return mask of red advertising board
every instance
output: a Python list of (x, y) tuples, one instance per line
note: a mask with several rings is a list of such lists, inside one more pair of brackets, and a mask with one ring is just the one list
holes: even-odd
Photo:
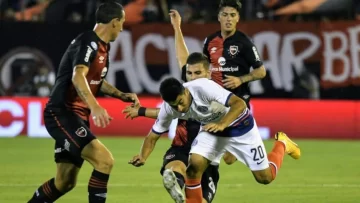
[[(360, 139), (360, 101), (322, 101), (300, 100), (274, 100), (254, 99), (252, 102), (252, 109), (257, 123), (262, 132), (266, 134), (262, 137), (272, 135), (277, 131), (284, 131), (294, 138), (317, 139)], [(0, 137), (14, 137), (21, 134), (33, 137), (48, 137), (42, 118), (42, 111), (47, 99), (43, 98), (20, 98), (14, 97), (4, 98), (3, 96), (0, 100)], [(92, 126), (94, 133), (99, 136), (145, 136), (150, 130), (154, 120), (145, 118), (139, 118), (132, 120), (126, 120), (122, 111), (127, 104), (114, 99), (104, 98), (98, 100), (107, 110), (114, 119), (107, 128), (99, 128)], [(153, 107), (158, 106), (161, 102), (160, 98), (143, 97), (139, 99), (144, 107)]]

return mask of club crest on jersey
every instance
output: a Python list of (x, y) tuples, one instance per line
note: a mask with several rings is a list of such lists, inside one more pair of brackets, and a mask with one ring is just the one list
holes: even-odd
[(104, 67), (101, 73), (101, 76), (102, 78), (106, 76), (108, 70), (107, 67)]
[(78, 135), (80, 137), (86, 137), (87, 136), (87, 132), (85, 128), (83, 127), (81, 127), (77, 129), (75, 133), (77, 134), (75, 135)]
[(208, 111), (208, 107), (204, 106), (199, 106), (198, 105), (197, 110), (202, 113), (206, 113)]
[(229, 52), (231, 56), (235, 56), (239, 51), (239, 47), (236, 45), (231, 45), (229, 48)]

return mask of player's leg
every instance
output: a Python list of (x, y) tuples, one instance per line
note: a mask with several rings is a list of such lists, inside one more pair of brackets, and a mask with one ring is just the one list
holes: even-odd
[(254, 176), (258, 183), (267, 184), (273, 181), (276, 177), (277, 173), (280, 169), (282, 164), (284, 155), (285, 153), (289, 154), (292, 158), (297, 159), (299, 159), (301, 154), (300, 149), (297, 144), (288, 138), (286, 134), (282, 132), (278, 132), (275, 136), (275, 142), (272, 150), (267, 156), (269, 162), (269, 166), (267, 169), (260, 171), (253, 171)]
[(231, 165), (237, 161), (237, 159), (234, 155), (227, 151), (226, 151), (223, 156), (223, 158), (224, 162), (228, 165)]
[(212, 165), (210, 164), (203, 174), (201, 182), (202, 191), (203, 197), (203, 202), (201, 203), (211, 203), (213, 200), (215, 196), (219, 179), (219, 166), (217, 165)]
[(53, 202), (74, 188), (76, 184), (78, 172), (79, 172), (80, 168), (76, 167), (74, 164), (70, 163), (57, 163), (57, 171), (56, 178), (53, 178), (44, 183), (44, 184), (37, 189), (32, 198), (28, 203), (36, 203)]
[(204, 172), (208, 166), (211, 161), (219, 161), (224, 152), (224, 148), (227, 143), (228, 139), (227, 138), (217, 137), (207, 132), (200, 132), (194, 141), (191, 148), (189, 162), (186, 172), (186, 187), (185, 191), (186, 195), (186, 203), (202, 203), (203, 196), (202, 192), (201, 179)]
[(88, 185), (88, 191), (89, 195), (88, 198), (90, 203), (105, 203), (106, 199), (107, 191), (107, 186), (110, 174), (114, 163), (114, 159), (110, 151), (97, 139), (94, 139), (86, 145), (83, 149), (81, 153), (82, 158), (89, 162), (94, 168)]
[(76, 158), (72, 156), (70, 152), (74, 145), (71, 145), (66, 136), (66, 126), (59, 126), (60, 121), (67, 118), (61, 116), (57, 116), (55, 120), (55, 115), (45, 111), (44, 116), (45, 125), (50, 135), (56, 140), (55, 149), (55, 161), (57, 164), (57, 168), (56, 177), (51, 179), (47, 181), (41, 186), (37, 189), (29, 203), (36, 203), (53, 202), (68, 192), (75, 187), (78, 173), (82, 165), (83, 161), (81, 158)]
[(300, 150), (297, 145), (290, 140), (284, 133), (278, 132), (275, 137), (276, 139), (273, 149), (266, 157), (266, 150), (258, 130), (258, 129), (255, 123), (254, 126), (249, 132), (242, 136), (232, 138), (232, 147), (228, 149), (230, 153), (234, 154), (238, 160), (246, 164), (250, 169), (255, 177), (256, 181), (262, 184), (269, 184), (275, 179), (276, 175), (282, 164), (283, 159), (285, 152), (286, 152), (294, 158), (300, 158)]
[(163, 183), (164, 187), (168, 192), (174, 201), (178, 203), (181, 203), (185, 201), (185, 197), (182, 191), (185, 184), (186, 168), (188, 161), (188, 151), (186, 151), (180, 147), (170, 147), (168, 151), (165, 154), (163, 160), (163, 166), (160, 172), (163, 177)]

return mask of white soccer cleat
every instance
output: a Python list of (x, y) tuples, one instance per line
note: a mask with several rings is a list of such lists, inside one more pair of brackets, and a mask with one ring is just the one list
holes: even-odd
[(177, 182), (177, 179), (173, 171), (169, 169), (165, 169), (163, 173), (163, 184), (172, 198), (176, 203), (185, 203), (185, 198), (183, 193), (182, 190)]

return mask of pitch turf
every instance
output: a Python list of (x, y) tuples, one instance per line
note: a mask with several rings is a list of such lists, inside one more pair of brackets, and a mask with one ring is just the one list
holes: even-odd
[[(220, 182), (214, 203), (230, 203), (247, 202), (251, 203), (274, 202), (284, 202), (329, 203), (360, 202), (360, 175), (359, 142), (351, 141), (313, 141), (298, 141), (302, 150), (302, 156), (300, 160), (296, 161), (287, 156), (284, 160), (283, 165), (276, 180), (269, 185), (264, 186), (256, 183), (249, 170), (243, 165), (239, 163), (229, 166), (222, 164), (220, 168)], [(172, 203), (169, 196), (162, 187), (161, 178), (159, 174), (163, 154), (170, 144), (168, 139), (160, 139), (155, 150), (145, 166), (137, 168), (127, 164), (128, 160), (139, 151), (143, 139), (127, 138), (100, 138), (112, 152), (117, 161), (110, 179), (107, 203)], [(54, 176), (55, 168), (53, 160), (53, 139), (32, 139), (24, 137), (0, 139), (0, 203), (24, 203), (41, 183)], [(61, 199), (56, 203), (87, 203), (87, 182), (91, 172), (91, 166), (85, 162), (80, 174), (77, 187)], [(271, 150), (272, 141), (266, 141), (267, 151)]]

